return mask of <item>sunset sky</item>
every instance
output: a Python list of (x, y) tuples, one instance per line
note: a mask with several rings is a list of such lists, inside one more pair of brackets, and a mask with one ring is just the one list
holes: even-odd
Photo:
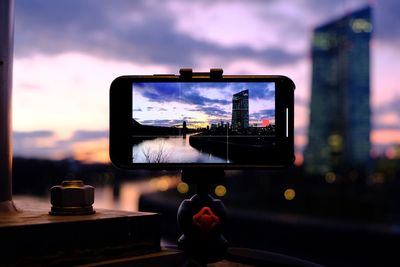
[(13, 99), (14, 155), (19, 156), (58, 159), (70, 157), (89, 162), (108, 162), (108, 97), (110, 83), (118, 76), (129, 74), (178, 73), (180, 68), (192, 68), (196, 71), (206, 71), (212, 68), (224, 68), (224, 74), (278, 74), (290, 77), (296, 84), (296, 111), (295, 126), (297, 151), (301, 152), (307, 142), (307, 134), (311, 81), (310, 41), (315, 27), (369, 4), (373, 6), (373, 38), (371, 44), (371, 86), (372, 128), (371, 137), (373, 149), (381, 153), (394, 144), (400, 144), (400, 26), (400, 0), (373, 1), (359, 0), (349, 1), (309, 0), (288, 1), (266, 0), (237, 1), (233, 0), (209, 1), (94, 0), (49, 1), (45, 0), (17, 0), (15, 10), (15, 35)]

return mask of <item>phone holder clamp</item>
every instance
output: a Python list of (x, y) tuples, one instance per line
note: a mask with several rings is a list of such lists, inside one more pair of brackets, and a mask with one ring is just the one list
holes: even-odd
[(182, 78), (189, 79), (191, 78), (203, 76), (209, 77), (212, 79), (218, 79), (222, 78), (223, 73), (223, 69), (219, 68), (214, 68), (210, 69), (210, 72), (192, 72), (194, 71), (190, 68), (183, 68), (179, 71), (181, 79)]

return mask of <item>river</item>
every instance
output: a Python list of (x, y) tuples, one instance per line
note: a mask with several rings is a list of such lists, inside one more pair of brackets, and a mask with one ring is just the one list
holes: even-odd
[(226, 163), (225, 159), (216, 156), (193, 148), (189, 143), (189, 135), (184, 136), (176, 136), (165, 138), (158, 138), (144, 141), (137, 145), (134, 145), (132, 149), (133, 161), (135, 163), (199, 163)]

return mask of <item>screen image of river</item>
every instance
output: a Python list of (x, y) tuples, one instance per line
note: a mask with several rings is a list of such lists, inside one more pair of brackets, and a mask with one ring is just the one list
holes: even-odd
[(132, 153), (134, 162), (163, 163), (171, 162), (188, 163), (225, 163), (228, 159), (221, 158), (210, 153), (205, 152), (196, 149), (189, 144), (190, 135), (183, 137), (182, 136), (163, 138), (159, 138), (144, 141), (137, 145), (133, 146), (133, 150)]
[(275, 144), (275, 82), (237, 82), (233, 83), (223, 82), (201, 82), (197, 83), (181, 82), (166, 82), (146, 83), (133, 83), (132, 88), (132, 123), (130, 128), (133, 163), (244, 163), (255, 162), (262, 163), (262, 158)]

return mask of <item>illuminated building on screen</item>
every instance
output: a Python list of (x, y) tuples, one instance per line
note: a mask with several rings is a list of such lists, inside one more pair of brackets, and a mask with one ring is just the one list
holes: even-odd
[(372, 31), (371, 16), (371, 9), (367, 7), (324, 25), (317, 27), (314, 31), (312, 43), (312, 86), (309, 131), (309, 141), (304, 153), (306, 169), (312, 173), (325, 173), (331, 171), (345, 171), (361, 167), (369, 160), (370, 142), (370, 105), (369, 101), (370, 95), (370, 50), (369, 45)]
[(233, 95), (232, 100), (232, 129), (234, 130), (238, 130), (246, 128), (250, 127), (249, 126), (249, 90), (244, 90), (240, 92)]

